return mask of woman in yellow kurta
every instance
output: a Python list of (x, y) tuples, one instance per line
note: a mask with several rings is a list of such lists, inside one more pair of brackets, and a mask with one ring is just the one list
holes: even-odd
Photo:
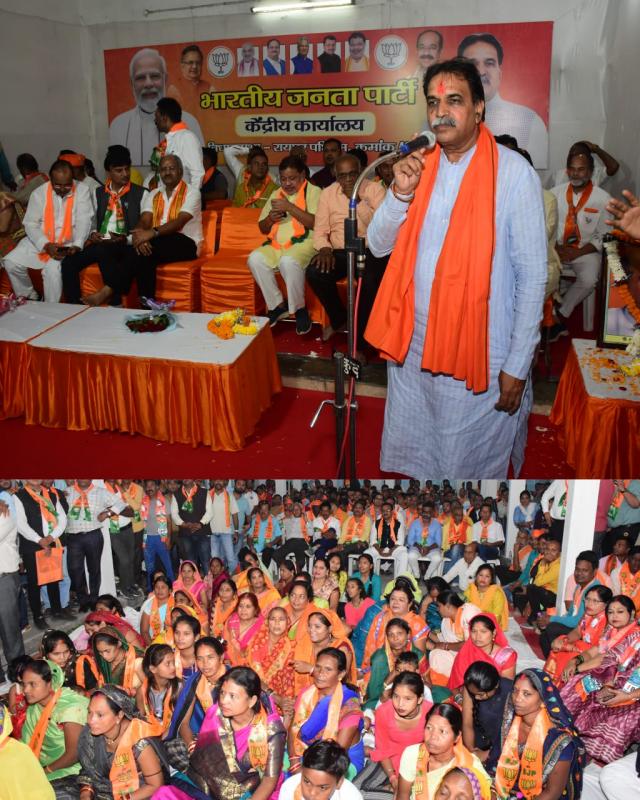
[(0, 790), (0, 796), (5, 800), (55, 800), (54, 790), (48, 780), (38, 760), (28, 745), (16, 739), (11, 737), (12, 729), (11, 715), (5, 706), (0, 703), (0, 773), (2, 777), (2, 786)]
[[(296, 332), (302, 335), (311, 329), (311, 321), (305, 306), (305, 269), (315, 254), (312, 236), (316, 212), (321, 190), (307, 181), (305, 163), (298, 156), (286, 156), (279, 165), (281, 187), (268, 198), (259, 218), (260, 231), (265, 234), (266, 240), (264, 244), (249, 254), (248, 265), (264, 297), (272, 326), (287, 315), (296, 314)], [(287, 288), (287, 303), (285, 303), (274, 274), (277, 269), (280, 273)]]
[(495, 616), (501, 629), (505, 632), (508, 628), (509, 616), (508, 602), (503, 590), (496, 582), (495, 568), (491, 565), (486, 564), (478, 568), (474, 581), (469, 586), (465, 593), (465, 598), (483, 612), (488, 612)]

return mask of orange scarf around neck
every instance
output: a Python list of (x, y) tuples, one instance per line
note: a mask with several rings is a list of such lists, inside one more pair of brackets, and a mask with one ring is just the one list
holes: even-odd
[(25, 490), (40, 507), (42, 516), (47, 524), (47, 535), (50, 535), (58, 523), (58, 517), (55, 509), (55, 505), (48, 496), (44, 496), (46, 490), (42, 490), (43, 494), (41, 495), (36, 492), (27, 485), (24, 486)]
[[(166, 137), (169, 134), (165, 134), (165, 138), (160, 142), (158, 146), (159, 152), (159, 157), (162, 158), (166, 154), (166, 150), (168, 145), (168, 141)], [(176, 123), (169, 129), (168, 133), (173, 133), (182, 130), (188, 130), (188, 127), (183, 121)]]
[[(187, 193), (187, 185), (185, 181), (181, 180), (174, 190), (170, 200), (168, 214), (166, 222), (174, 221), (180, 213)], [(153, 217), (152, 226), (157, 227), (163, 224), (163, 219), (165, 204), (163, 189), (159, 189), (155, 195), (152, 202), (153, 208)]]
[(593, 189), (593, 185), (590, 180), (581, 193), (577, 205), (573, 203), (574, 191), (573, 186), (569, 184), (566, 191), (566, 198), (568, 209), (563, 232), (563, 244), (575, 247), (580, 247), (581, 237), (577, 218), (578, 214), (587, 203), (591, 195)]
[(42, 710), (39, 718), (35, 726), (28, 745), (38, 760), (39, 758), (47, 731), (50, 719), (56, 704), (62, 692), (62, 687), (55, 691), (46, 705)]
[[(57, 241), (55, 235), (55, 220), (53, 190), (52, 182), (48, 182), (45, 203), (43, 214), (43, 232), (47, 239), (47, 243), (53, 243), (61, 245), (72, 241), (73, 235), (73, 209), (75, 197), (75, 181), (70, 192), (66, 197), (64, 205), (64, 217), (62, 227)], [(40, 252), (38, 255), (39, 260), (44, 263), (50, 261), (50, 256), (44, 252)]]
[[(487, 390), (489, 375), (489, 345), (488, 328), (490, 283), (495, 240), (495, 206), (498, 153), (494, 138), (485, 125), (481, 123), (475, 151), (463, 177), (436, 268), (431, 290), (426, 334), (422, 356), (422, 369), (466, 381), (466, 388), (478, 394)], [(385, 359), (404, 363), (413, 334), (415, 315), (414, 277), (419, 239), (437, 178), (441, 147), (437, 146), (425, 156), (423, 174), (381, 283), (366, 331), (366, 337)]]
[[(281, 223), (278, 222), (273, 225), (268, 235), (268, 243), (277, 250), (288, 249), (294, 244), (307, 237), (308, 232), (304, 225), (292, 215), (290, 215), (293, 230), (291, 238), (286, 242), (277, 242), (277, 236)], [(306, 193), (307, 181), (305, 180), (295, 195), (293, 203), (299, 210), (306, 211)], [(286, 199), (288, 195), (281, 189), (274, 195), (279, 199)]]
[(138, 770), (132, 746), (142, 739), (154, 736), (153, 727), (146, 722), (138, 719), (132, 719), (121, 739), (114, 754), (113, 762), (109, 774), (113, 796), (119, 798), (128, 797), (139, 789), (140, 785)]
[(543, 752), (545, 739), (553, 725), (545, 708), (541, 708), (531, 728), (521, 757), (518, 748), (521, 717), (514, 715), (497, 767), (495, 779), (495, 786), (498, 796), (501, 800), (511, 797), (511, 791), (518, 778), (519, 793), (527, 800), (533, 800), (539, 796), (543, 787)]

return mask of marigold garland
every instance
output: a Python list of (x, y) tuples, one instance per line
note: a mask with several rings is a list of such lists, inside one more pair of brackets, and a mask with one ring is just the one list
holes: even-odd
[(222, 339), (227, 340), (233, 338), (235, 334), (244, 335), (254, 335), (258, 333), (258, 327), (249, 315), (245, 314), (243, 309), (237, 308), (235, 309), (218, 314), (211, 319), (207, 325), (207, 329), (212, 333)]

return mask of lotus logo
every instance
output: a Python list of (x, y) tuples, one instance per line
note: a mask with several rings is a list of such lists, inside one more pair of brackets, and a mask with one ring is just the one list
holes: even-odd
[(393, 41), (389, 42), (382, 42), (381, 48), (383, 55), (387, 60), (388, 66), (394, 66), (401, 52), (402, 47), (400, 41)]
[(406, 63), (408, 55), (408, 45), (402, 37), (395, 35), (389, 35), (381, 38), (377, 43), (375, 47), (375, 59), (379, 67), (385, 70), (396, 70), (402, 67)]
[(231, 72), (234, 66), (234, 57), (231, 51), (226, 46), (216, 46), (209, 52), (207, 60), (207, 67), (210, 74), (215, 77), (219, 78), (228, 76)]

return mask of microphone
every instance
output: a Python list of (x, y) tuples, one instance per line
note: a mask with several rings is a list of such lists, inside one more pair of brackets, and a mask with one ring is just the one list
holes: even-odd
[(436, 136), (431, 130), (424, 130), (416, 138), (408, 142), (404, 142), (399, 145), (397, 152), (401, 155), (405, 156), (417, 150), (425, 147), (429, 148), (434, 146), (436, 142)]

